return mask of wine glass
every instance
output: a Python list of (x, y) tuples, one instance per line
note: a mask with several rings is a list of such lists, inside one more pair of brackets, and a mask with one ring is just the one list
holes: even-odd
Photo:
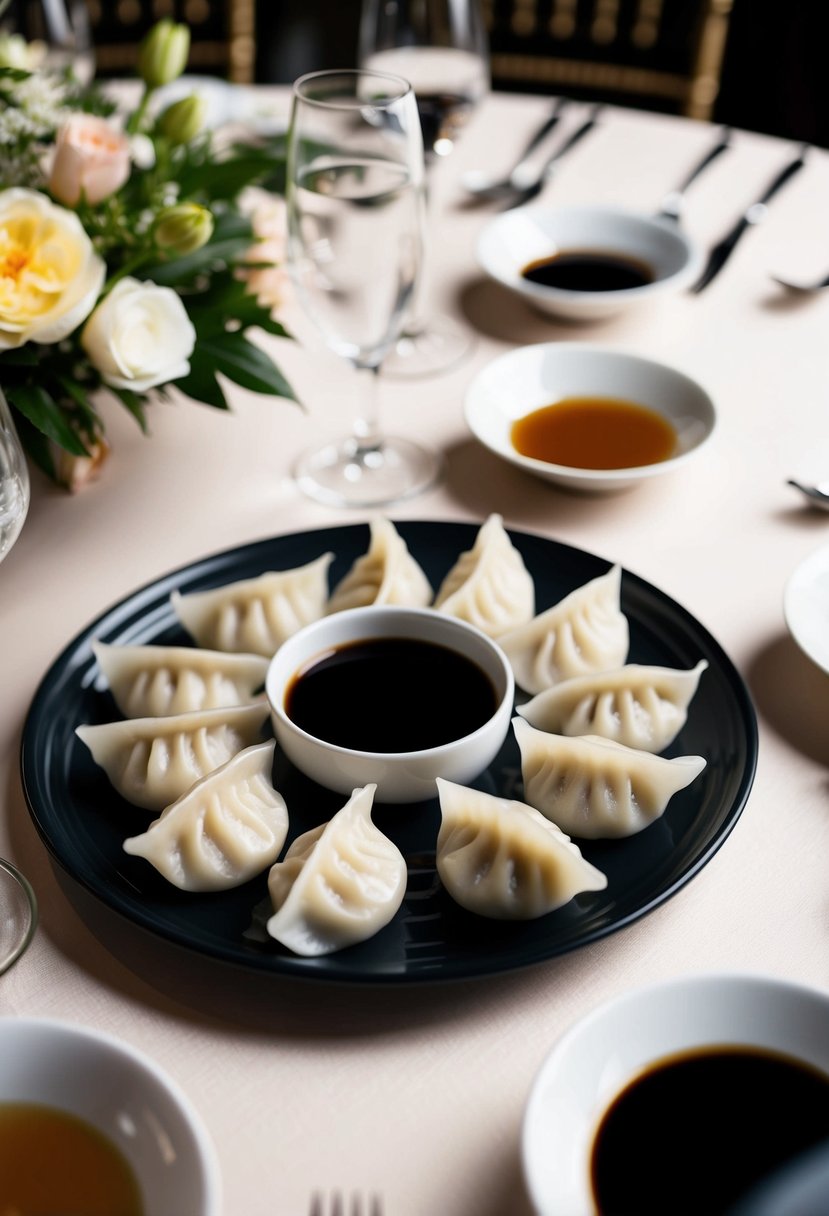
[(423, 145), (414, 94), (408, 82), (392, 75), (350, 69), (314, 72), (295, 81), (287, 148), (286, 200), (288, 224), (287, 263), (295, 284), (298, 301), (332, 350), (347, 359), (357, 371), (365, 399), (351, 435), (304, 454), (293, 469), (300, 489), (313, 498), (339, 506), (380, 506), (412, 496), (432, 484), (441, 470), (440, 456), (407, 439), (387, 435), (379, 428), (377, 411), (378, 375), (383, 358), (398, 339), (420, 273), (423, 237)]
[[(422, 127), (427, 172), (439, 159), (450, 154), (469, 116), (489, 90), (489, 63), (488, 42), (479, 0), (363, 0), (359, 37), (358, 61), (364, 69), (392, 72), (408, 79), (414, 90)], [(398, 376), (434, 375), (451, 367), (467, 354), (472, 344), (469, 334), (448, 317), (430, 314), (427, 320), (422, 314), (423, 301), (421, 291), (407, 320), (403, 338), (384, 366), (386, 373)]]
[(15, 428), (8, 402), (0, 388), (0, 561), (8, 553), (20, 533), (28, 511), (30, 496), (30, 486), (27, 466), (22, 447)]
[[(5, 396), (0, 389), (0, 561), (8, 553), (20, 533), (28, 510), (30, 494), (28, 473), (25, 458)], [(0, 857), (0, 974), (7, 970), (25, 950), (33, 934), (37, 917), (36, 901), (31, 886), (22, 874), (9, 862)]]
[(88, 84), (94, 73), (94, 55), (86, 0), (13, 0), (9, 5), (0, 4), (0, 33), (20, 35), (29, 43), (32, 61), (18, 65), (41, 72), (60, 74), (68, 72), (82, 85)]

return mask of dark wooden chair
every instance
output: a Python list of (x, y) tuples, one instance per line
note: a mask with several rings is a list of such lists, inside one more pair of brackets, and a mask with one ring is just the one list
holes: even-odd
[(134, 71), (138, 44), (155, 22), (166, 17), (186, 23), (192, 31), (188, 73), (214, 75), (239, 83), (252, 83), (254, 76), (255, 50), (255, 0), (85, 0), (97, 71), (99, 77), (126, 75)]
[(556, 93), (711, 119), (718, 90), (733, 0), (482, 0), (489, 31), (493, 88), (518, 91)]

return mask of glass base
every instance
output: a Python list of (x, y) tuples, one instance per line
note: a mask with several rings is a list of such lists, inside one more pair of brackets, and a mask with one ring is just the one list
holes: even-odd
[(474, 338), (464, 329), (448, 317), (438, 316), (433, 318), (418, 331), (404, 334), (384, 359), (381, 368), (381, 376), (397, 379), (426, 377), (440, 374), (450, 370), (470, 355), (474, 347)]
[(37, 905), (34, 893), (28, 881), (12, 863), (0, 858), (0, 976), (24, 953), (32, 939), (37, 921)]
[(351, 507), (377, 507), (391, 504), (417, 495), (436, 483), (442, 474), (443, 460), (439, 454), (401, 437), (384, 437), (378, 446), (364, 447), (351, 437), (305, 453), (296, 462), (293, 471), (298, 487), (307, 496), (328, 505)]

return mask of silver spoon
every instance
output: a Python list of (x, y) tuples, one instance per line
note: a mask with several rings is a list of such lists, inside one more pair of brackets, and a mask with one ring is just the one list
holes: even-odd
[(531, 156), (557, 124), (565, 107), (569, 103), (567, 98), (558, 98), (543, 123), (534, 133), (524, 148), (518, 160), (510, 171), (501, 177), (496, 177), (484, 170), (479, 169), (467, 171), (462, 177), (462, 184), (468, 192), (482, 199), (496, 198), (505, 193), (510, 193), (525, 186), (533, 176), (532, 166), (530, 162)]
[(686, 192), (691, 185), (703, 171), (716, 159), (731, 146), (732, 134), (730, 127), (723, 127), (719, 139), (704, 155), (700, 161), (693, 167), (678, 187), (670, 191), (663, 199), (657, 212), (657, 216), (679, 223), (683, 212)]
[(816, 281), (803, 283), (795, 282), (783, 277), (775, 275), (771, 276), (772, 280), (782, 287), (791, 292), (799, 294), (809, 294), (821, 291), (829, 286), (829, 273), (826, 274)]
[(792, 479), (788, 479), (787, 484), (799, 490), (809, 501), (813, 505), (823, 510), (829, 511), (829, 482), (820, 483), (814, 486), (804, 484)]
[(598, 115), (603, 107), (597, 103), (591, 107), (588, 118), (559, 146), (551, 154), (540, 168), (533, 171), (533, 179), (518, 190), (514, 188), (508, 192), (508, 200), (502, 209), (507, 210), (525, 205), (537, 196), (552, 177), (559, 160), (582, 140), (596, 125)]

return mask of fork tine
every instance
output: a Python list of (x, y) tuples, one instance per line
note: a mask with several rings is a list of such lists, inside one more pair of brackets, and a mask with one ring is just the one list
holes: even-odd
[[(341, 1191), (332, 1191), (326, 1203), (326, 1196), (317, 1190), (312, 1196), (309, 1216), (346, 1216), (346, 1202)], [(348, 1205), (348, 1216), (383, 1216), (383, 1210), (381, 1198), (377, 1193), (372, 1193), (368, 1198), (366, 1207), (360, 1194), (356, 1192), (351, 1195)]]

